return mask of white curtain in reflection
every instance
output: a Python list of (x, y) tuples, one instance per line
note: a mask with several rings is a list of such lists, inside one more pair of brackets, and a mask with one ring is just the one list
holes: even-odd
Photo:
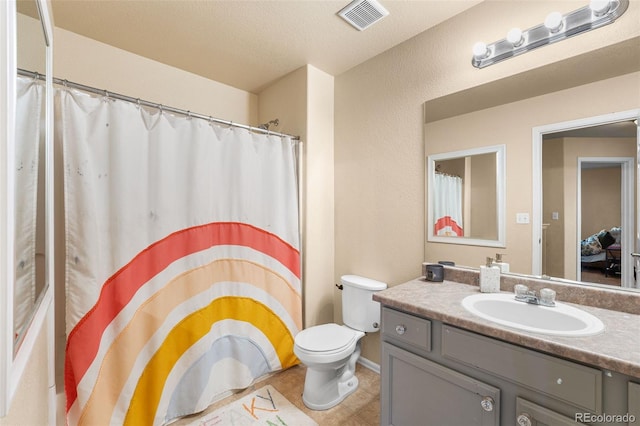
[(14, 337), (19, 336), (29, 321), (36, 295), (36, 237), (39, 149), (44, 116), (43, 112), (43, 100), (45, 89), (42, 83), (31, 78), (23, 77), (18, 77), (17, 83), (15, 164), (15, 275), (14, 298)]
[(434, 180), (434, 217), (435, 221), (434, 226), (434, 234), (441, 236), (464, 236), (462, 207), (463, 193), (462, 178), (456, 176), (452, 176), (436, 172)]

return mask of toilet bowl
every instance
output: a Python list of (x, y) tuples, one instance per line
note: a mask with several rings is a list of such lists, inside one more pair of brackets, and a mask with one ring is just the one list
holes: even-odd
[(309, 408), (315, 410), (324, 410), (334, 407), (357, 389), (359, 380), (355, 375), (356, 362), (360, 356), (360, 341), (366, 332), (378, 332), (380, 317), (379, 304), (371, 299), (373, 293), (386, 288), (386, 284), (366, 278), (353, 275), (346, 275), (341, 278), (343, 293), (343, 317), (345, 325), (331, 323), (311, 327), (300, 332), (295, 336), (294, 353), (307, 368), (303, 394), (303, 402)]
[(315, 410), (325, 410), (338, 404), (358, 388), (358, 380), (355, 374), (355, 364), (360, 355), (360, 340), (366, 333), (336, 324), (331, 323), (313, 327), (302, 331), (295, 338), (294, 352), (303, 364), (307, 366), (303, 395), (303, 401), (306, 406)]

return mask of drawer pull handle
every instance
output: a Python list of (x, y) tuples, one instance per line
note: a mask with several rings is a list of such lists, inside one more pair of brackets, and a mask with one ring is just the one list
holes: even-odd
[(517, 418), (517, 422), (518, 426), (532, 426), (532, 421), (530, 415), (526, 413), (521, 413)]
[(406, 326), (402, 324), (401, 325), (397, 325), (395, 329), (398, 334), (401, 335), (405, 334), (406, 330)]
[(481, 404), (482, 409), (488, 412), (489, 412), (493, 411), (494, 405), (494, 401), (491, 397), (487, 396), (482, 399)]
[(558, 378), (556, 382), (557, 382), (558, 385), (561, 385), (563, 382), (562, 378)]

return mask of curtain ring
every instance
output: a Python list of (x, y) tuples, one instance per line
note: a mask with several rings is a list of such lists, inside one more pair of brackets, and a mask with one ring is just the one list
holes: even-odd
[(187, 111), (187, 118), (188, 120), (192, 119), (191, 111)]
[(141, 102), (140, 98), (137, 98), (136, 101), (136, 106), (139, 110), (141, 106)]

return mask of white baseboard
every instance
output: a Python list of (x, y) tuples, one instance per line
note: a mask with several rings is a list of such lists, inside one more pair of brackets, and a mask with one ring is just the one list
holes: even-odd
[(361, 357), (360, 357), (357, 362), (358, 363), (362, 365), (362, 366), (371, 370), (378, 374), (380, 374), (380, 365), (368, 359)]

